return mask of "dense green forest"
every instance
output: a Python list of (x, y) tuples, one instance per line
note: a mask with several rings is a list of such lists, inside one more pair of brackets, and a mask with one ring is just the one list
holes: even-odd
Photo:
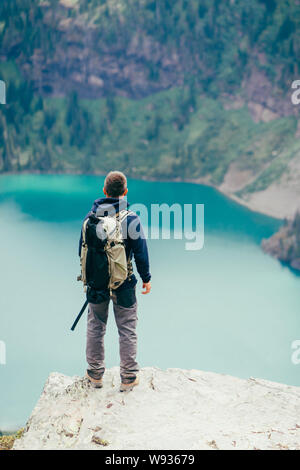
[[(299, 150), (299, 139), (295, 139), (298, 115), (291, 106), (284, 109), (280, 104), (287, 101), (292, 80), (298, 78), (300, 58), (300, 6), (293, 0), (233, 0), (229, 1), (215, 0), (2, 0), (0, 7), (0, 77), (7, 85), (7, 104), (0, 107), (0, 171), (105, 172), (112, 168), (120, 168), (135, 177), (193, 179), (203, 179), (215, 185), (221, 184), (231, 162), (237, 162), (240, 169), (250, 171), (254, 177), (237, 195), (265, 188), (280, 177)], [(254, 70), (263, 75), (270, 87), (272, 119), (252, 119), (248, 104), (253, 99), (249, 94), (247, 79)], [(104, 86), (88, 93), (87, 83), (81, 80), (78, 85), (73, 81), (74, 71), (82, 73), (88, 58), (82, 59), (87, 54), (95, 54), (104, 63), (111, 53), (111, 62), (121, 63), (119, 74), (111, 66), (105, 71)], [(121, 74), (129, 62), (144, 73), (138, 87), (134, 87), (135, 69), (126, 81)], [(147, 45), (130, 52), (129, 47), (138, 31), (140, 40), (147, 37)], [(255, 102), (267, 110), (263, 91), (255, 96)], [(51, 73), (56, 73), (54, 86)]]

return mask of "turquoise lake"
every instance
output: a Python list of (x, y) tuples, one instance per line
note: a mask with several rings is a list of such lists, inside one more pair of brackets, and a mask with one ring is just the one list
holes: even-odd
[[(141, 366), (156, 366), (164, 369), (169, 367), (206, 370), (245, 378), (254, 377), (300, 386), (300, 366), (292, 364), (292, 342), (300, 337), (300, 277), (274, 259), (263, 253), (260, 247), (261, 240), (273, 234), (280, 226), (280, 221), (250, 211), (226, 198), (212, 188), (185, 183), (166, 183), (129, 180), (128, 202), (142, 203), (149, 207), (151, 203), (205, 204), (205, 247), (198, 251), (185, 251), (185, 240), (149, 240), (152, 280), (152, 293), (146, 297), (141, 295), (141, 282), (138, 286), (139, 319), (138, 324), (139, 346), (138, 359)], [(94, 176), (46, 175), (13, 175), (0, 177), (0, 225), (1, 258), (0, 339), (6, 346), (6, 365), (0, 364), (0, 430), (16, 429), (26, 422), (50, 372), (56, 371), (71, 375), (82, 375), (85, 370), (85, 315), (73, 334), (69, 329), (84, 301), (82, 285), (75, 280), (79, 273), (78, 240), (82, 220), (96, 198), (102, 195), (103, 178)], [(111, 314), (106, 339), (106, 367), (119, 365), (117, 331)]]

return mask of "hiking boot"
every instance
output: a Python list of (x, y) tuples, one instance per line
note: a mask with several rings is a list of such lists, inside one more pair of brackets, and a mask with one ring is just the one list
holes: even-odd
[(121, 382), (120, 388), (120, 392), (129, 391), (133, 389), (133, 388), (139, 384), (139, 380), (138, 375), (137, 377), (133, 379), (128, 383), (125, 382)]
[(86, 377), (90, 383), (93, 388), (102, 388), (103, 386), (103, 381), (102, 377), (100, 378), (94, 378), (89, 375), (87, 371), (86, 373)]

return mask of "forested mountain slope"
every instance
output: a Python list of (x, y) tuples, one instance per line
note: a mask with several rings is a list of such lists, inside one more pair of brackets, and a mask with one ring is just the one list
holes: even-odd
[(292, 215), (298, 206), (300, 174), (300, 141), (299, 106), (291, 104), (292, 82), (300, 77), (300, 2), (293, 0), (138, 0), (2, 0), (0, 7), (0, 78), (7, 84), (7, 104), (0, 107), (0, 171), (105, 172), (109, 169), (118, 167), (133, 177), (191, 180), (211, 184), (255, 208), (277, 216)]

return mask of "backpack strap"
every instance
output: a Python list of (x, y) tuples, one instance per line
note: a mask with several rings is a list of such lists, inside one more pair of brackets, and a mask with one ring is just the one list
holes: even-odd
[[(136, 215), (133, 211), (126, 209), (122, 210), (116, 214), (117, 219), (119, 220), (120, 224), (130, 215)], [(128, 274), (127, 275), (127, 279), (131, 279), (130, 278), (134, 272), (131, 258), (127, 259), (127, 270)]]
[(80, 254), (81, 274), (80, 279), (83, 283), (84, 287), (86, 286), (86, 261), (88, 248), (86, 242), (86, 229), (88, 221), (88, 219), (86, 219), (83, 224), (82, 231), (82, 242)]
[(116, 214), (116, 216), (120, 223), (122, 223), (127, 217), (130, 213), (131, 211), (126, 210), (122, 210)]
[(83, 247), (86, 246), (86, 228), (88, 221), (88, 217), (84, 222), (82, 228), (82, 245)]
[[(129, 210), (121, 210), (117, 215), (119, 222), (120, 220), (121, 225), (122, 223), (128, 216), (129, 215), (134, 215), (134, 212)], [(131, 258), (127, 259), (127, 270), (128, 272), (127, 279), (129, 279), (133, 273), (133, 268)]]

